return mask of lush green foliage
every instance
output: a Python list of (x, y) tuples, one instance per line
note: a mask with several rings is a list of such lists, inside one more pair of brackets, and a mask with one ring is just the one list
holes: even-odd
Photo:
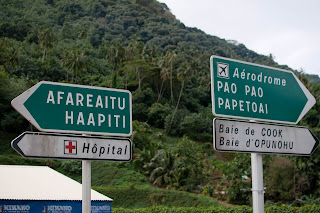
[(156, 206), (179, 207), (206, 207), (213, 206), (217, 207), (222, 205), (218, 203), (218, 202), (211, 198), (201, 195), (196, 195), (184, 192), (179, 191), (167, 190), (163, 190), (155, 188), (147, 187), (136, 187), (133, 185), (129, 186), (115, 187), (94, 187), (94, 189), (113, 198), (112, 206), (116, 208), (119, 207), (131, 209)]
[[(124, 185), (131, 186), (136, 190), (151, 184), (164, 188), (183, 190), (215, 197), (239, 204), (248, 204), (250, 200), (250, 157), (246, 154), (224, 154), (212, 152), (212, 122), (210, 84), (209, 59), (210, 55), (218, 55), (290, 70), (288, 66), (276, 64), (272, 55), (264, 56), (247, 49), (243, 44), (208, 35), (198, 29), (187, 27), (174, 17), (167, 6), (154, 0), (95, 0), (91, 1), (79, 0), (34, 1), (30, 0), (1, 0), (0, 5), (0, 108), (1, 131), (0, 146), (3, 151), (0, 157), (0, 164), (18, 164), (49, 165), (79, 181), (81, 166), (79, 162), (23, 159), (10, 151), (9, 140), (6, 136), (9, 132), (20, 133), (34, 128), (10, 106), (10, 101), (19, 94), (39, 81), (44, 80), (131, 90), (133, 97), (133, 134), (131, 138), (134, 146), (133, 162), (125, 164), (93, 163), (93, 185), (101, 187), (120, 186), (119, 190), (132, 190), (120, 188)], [(312, 157), (285, 157), (285, 161), (281, 162), (273, 156), (264, 156), (266, 196), (269, 200), (292, 202), (300, 199), (314, 202), (320, 194), (320, 151), (316, 150)], [(320, 105), (319, 100), (300, 123), (311, 128), (318, 138), (320, 134)], [(306, 75), (302, 72), (294, 71), (318, 101), (320, 96), (319, 76)], [(152, 199), (175, 201), (165, 198), (157, 192)], [(109, 192), (118, 195), (108, 187)], [(164, 205), (160, 201), (156, 205)]]
[[(251, 207), (243, 206), (238, 206), (236, 207), (212, 207), (208, 208), (194, 207), (188, 208), (184, 207), (174, 208), (162, 207), (158, 207), (138, 209), (132, 209), (114, 208), (113, 211), (115, 213), (171, 213), (227, 213), (248, 213), (252, 212), (252, 208)], [(268, 213), (316, 213), (320, 211), (320, 206), (316, 205), (305, 205), (307, 206), (299, 207), (277, 206), (272, 206), (265, 208), (265, 212)]]

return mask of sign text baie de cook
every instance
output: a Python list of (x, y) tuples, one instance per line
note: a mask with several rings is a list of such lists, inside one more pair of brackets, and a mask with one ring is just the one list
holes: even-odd
[(211, 70), (213, 114), (220, 117), (238, 118), (277, 122), (295, 124), (304, 116), (315, 103), (315, 99), (295, 75), (290, 71), (259, 65), (226, 58), (215, 56), (210, 57)]
[(253, 122), (242, 120), (232, 120), (220, 118), (214, 118), (214, 147), (216, 151), (237, 152), (273, 154), (296, 155), (309, 156), (314, 152), (319, 145), (319, 141), (315, 135), (306, 127), (286, 125), (287, 124), (277, 124), (257, 122)]
[(122, 90), (106, 88), (77, 85), (42, 81), (37, 84), (17, 97), (12, 102), (12, 106), (38, 129), (42, 131), (53, 132), (91, 134), (119, 136), (130, 136), (132, 131), (132, 102), (131, 93), (126, 90)]

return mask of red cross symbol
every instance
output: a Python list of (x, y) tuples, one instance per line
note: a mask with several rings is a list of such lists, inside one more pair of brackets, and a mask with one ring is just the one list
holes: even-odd
[(65, 141), (65, 154), (76, 154), (76, 150), (77, 152), (76, 147), (76, 141)]

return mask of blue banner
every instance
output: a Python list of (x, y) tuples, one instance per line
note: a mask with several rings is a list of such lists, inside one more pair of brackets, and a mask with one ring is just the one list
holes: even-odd
[[(57, 213), (78, 213), (82, 211), (82, 201), (43, 201), (23, 200), (17, 201), (19, 200), (0, 200), (0, 213)], [(111, 201), (91, 201), (91, 213), (111, 213)]]

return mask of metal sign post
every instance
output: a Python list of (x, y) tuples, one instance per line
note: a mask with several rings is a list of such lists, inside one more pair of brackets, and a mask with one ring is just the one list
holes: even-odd
[(91, 161), (89, 160), (83, 160), (82, 163), (82, 212), (85, 213), (91, 213)]
[(253, 121), (235, 120), (219, 118), (215, 118), (213, 123), (214, 129), (214, 146), (217, 151), (247, 153), (251, 153), (252, 183), (253, 209), (255, 213), (262, 213), (264, 210), (264, 198), (263, 175), (263, 169), (262, 154), (278, 154), (295, 155), (310, 156), (319, 145), (319, 141), (315, 135), (306, 127), (293, 126), (289, 125), (257, 122)]
[[(211, 77), (212, 109), (213, 115), (220, 117), (237, 118), (241, 119), (265, 121), (288, 124), (297, 124), (316, 102), (314, 97), (292, 71), (284, 70), (217, 56), (211, 56), (210, 61)], [(251, 153), (252, 179), (253, 213), (264, 213), (264, 207), (263, 168), (262, 161), (262, 153), (269, 154), (311, 155), (318, 145), (319, 141), (310, 130), (304, 127), (291, 126), (220, 119), (214, 119), (214, 148), (218, 151)]]
[(251, 152), (252, 181), (252, 188), (253, 208), (253, 213), (263, 213), (264, 211), (264, 196), (263, 177), (263, 169), (262, 154), (252, 153)]
[[(130, 136), (132, 133), (132, 97), (129, 90), (123, 90), (79, 85), (41, 81), (11, 101), (11, 105), (32, 124), (41, 131), (63, 133), (88, 134), (114, 136)], [(29, 158), (77, 159), (82, 161), (82, 213), (91, 213), (91, 160), (120, 161), (131, 161), (132, 152), (131, 141), (126, 138), (112, 138), (61, 134), (43, 133), (25, 132), (12, 141), (12, 146), (20, 155)]]
[(111, 138), (98, 136), (78, 135), (52, 133), (32, 132), (24, 132), (12, 141), (11, 145), (21, 156), (28, 158), (70, 159), (77, 160), (82, 160), (82, 212), (87, 213), (91, 212), (91, 160), (116, 161), (126, 162), (131, 161), (132, 155), (132, 147), (130, 139), (126, 138)]

